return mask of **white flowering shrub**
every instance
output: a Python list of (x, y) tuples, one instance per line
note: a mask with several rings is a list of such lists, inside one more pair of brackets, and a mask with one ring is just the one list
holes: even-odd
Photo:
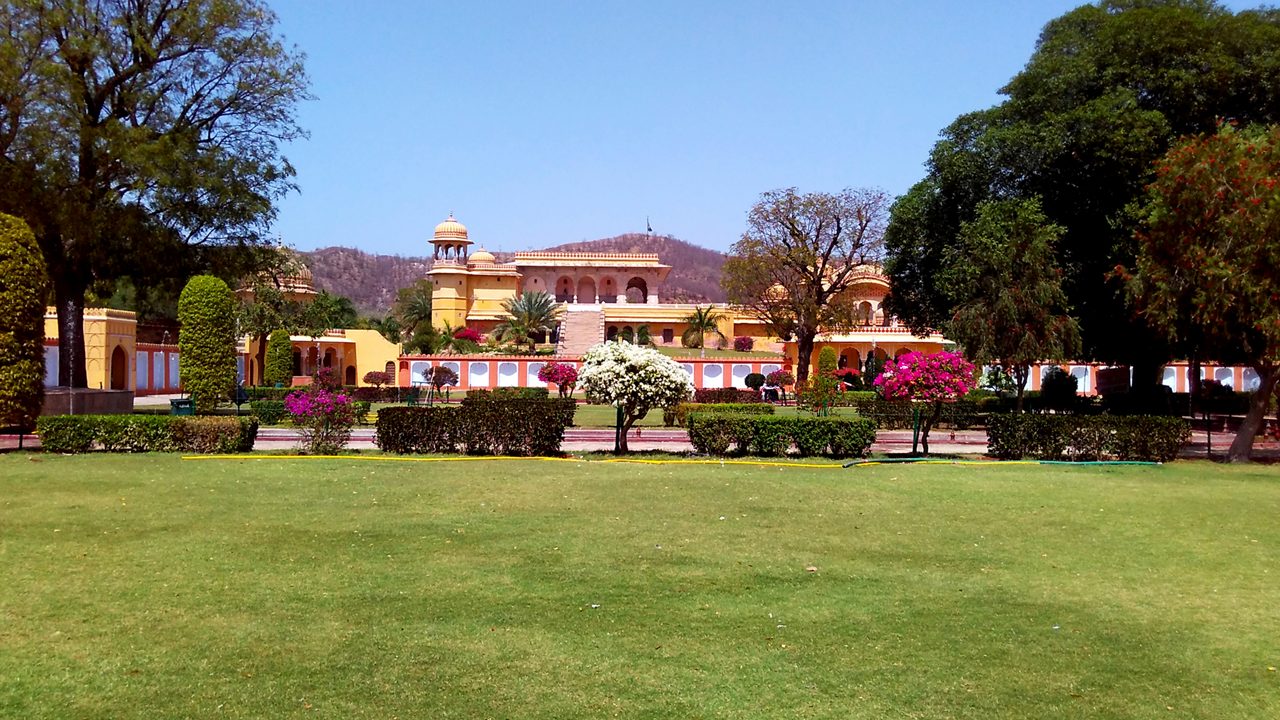
[(678, 363), (653, 349), (622, 342), (607, 342), (593, 347), (584, 354), (582, 367), (578, 377), (578, 388), (584, 390), (588, 402), (595, 404), (619, 405), (623, 412), (623, 435), (620, 448), (626, 451), (626, 433), (638, 419), (643, 418), (652, 408), (669, 407), (688, 400), (694, 389), (691, 378)]

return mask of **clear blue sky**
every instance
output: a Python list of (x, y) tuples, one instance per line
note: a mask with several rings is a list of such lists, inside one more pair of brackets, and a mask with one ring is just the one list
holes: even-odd
[(1045, 22), (1082, 3), (1077, 0), (941, 0), (785, 2), (668, 0), (559, 2), (271, 0), (286, 40), (305, 52), (315, 100), (304, 105), (299, 116), (312, 137), (287, 149), (302, 190), (282, 202), (276, 229), (287, 243), (304, 250), (339, 244), (378, 253), (427, 255), (432, 227), (453, 210), (478, 246), (509, 251), (644, 231), (647, 215), (654, 231), (725, 251), (743, 231), (746, 212), (762, 191), (790, 186), (813, 192), (870, 185), (899, 196), (921, 177), (925, 159), (940, 130), (960, 114), (999, 103), (998, 89), (1024, 65)]

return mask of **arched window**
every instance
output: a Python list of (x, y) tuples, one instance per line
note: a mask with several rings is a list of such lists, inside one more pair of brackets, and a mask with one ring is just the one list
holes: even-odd
[(633, 277), (628, 282), (626, 288), (626, 298), (628, 303), (635, 303), (642, 304), (647, 302), (648, 296), (648, 290), (646, 281), (640, 277)]

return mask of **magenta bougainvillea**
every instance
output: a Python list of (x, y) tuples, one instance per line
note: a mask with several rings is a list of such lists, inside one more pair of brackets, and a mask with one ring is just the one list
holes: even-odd
[(561, 397), (568, 397), (574, 391), (578, 378), (578, 372), (575, 366), (571, 364), (553, 362), (546, 365), (538, 372), (538, 379), (543, 382), (553, 383), (557, 386)]
[(355, 421), (354, 403), (345, 393), (326, 387), (318, 381), (304, 389), (287, 395), (284, 402), (286, 410), (301, 433), (301, 449), (312, 454), (333, 454), (343, 449), (350, 439), (351, 429)]
[(886, 364), (881, 374), (875, 379), (874, 384), (885, 398), (926, 402), (952, 402), (975, 388), (975, 370), (972, 364), (956, 353), (942, 352), (927, 355), (917, 352), (909, 352)]
[(482, 342), (482, 336), (479, 331), (469, 327), (463, 327), (456, 330), (453, 335), (454, 338), (460, 340), (465, 340), (477, 343)]
[(927, 415), (921, 428), (921, 438), (924, 454), (928, 455), (928, 435), (940, 416), (943, 402), (953, 402), (970, 391), (976, 386), (975, 367), (957, 353), (943, 352), (926, 355), (918, 352), (909, 352), (886, 364), (883, 371), (874, 381), (874, 385), (887, 400), (903, 400), (932, 405), (932, 411)]

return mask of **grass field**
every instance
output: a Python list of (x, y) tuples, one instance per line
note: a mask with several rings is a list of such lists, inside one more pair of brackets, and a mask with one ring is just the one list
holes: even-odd
[(535, 461), (183, 460), (173, 456), (0, 456), (0, 718), (330, 717), (351, 718), (1280, 718), (1280, 615), (1277, 611), (1280, 476), (1274, 468), (1179, 463), (1166, 467), (885, 466), (844, 470), (722, 465), (646, 465)]

